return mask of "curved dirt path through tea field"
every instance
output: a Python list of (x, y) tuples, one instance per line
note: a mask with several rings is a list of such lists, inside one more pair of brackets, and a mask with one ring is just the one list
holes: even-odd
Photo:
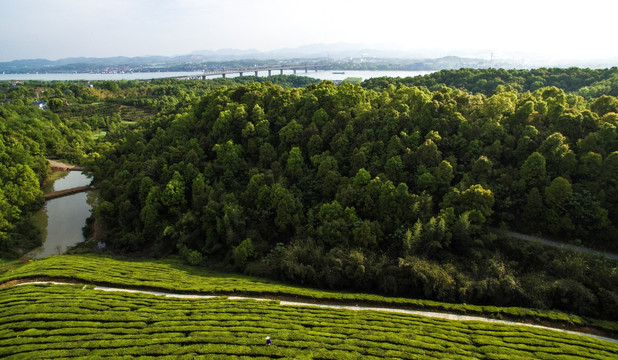
[[(594, 338), (615, 343), (618, 343), (618, 339), (611, 338), (597, 335), (558, 328), (520, 322), (488, 318), (477, 316), (459, 315), (455, 314), (384, 307), (357, 306), (320, 303), (311, 303), (298, 301), (280, 300), (267, 297), (235, 296), (225, 296), (230, 300), (278, 301), (281, 306), (301, 306), (314, 307), (360, 311), (377, 311), (407, 314), (459, 321), (477, 321), (500, 324), (524, 326), (556, 331)], [(146, 294), (173, 298), (194, 299), (209, 299), (222, 297), (222, 295), (211, 295), (185, 294), (132, 289), (102, 286), (94, 286), (95, 290), (111, 292), (121, 292)], [(58, 281), (25, 281), (12, 284), (13, 286), (33, 284), (74, 285), (78, 285), (75, 283), (64, 282)], [(88, 285), (84, 285), (83, 289)]]

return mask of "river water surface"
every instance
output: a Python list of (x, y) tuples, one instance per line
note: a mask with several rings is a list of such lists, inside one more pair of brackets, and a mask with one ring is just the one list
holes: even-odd
[[(148, 72), (126, 73), (110, 74), (88, 73), (64, 73), (0, 74), (0, 81), (17, 80), (69, 81), (82, 80), (142, 80), (164, 78), (187, 76), (199, 76), (204, 74), (200, 71), (193, 71), (191, 72)], [(310, 77), (323, 80), (343, 80), (349, 77), (357, 77), (363, 80), (376, 77), (411, 77), (429, 74), (435, 71), (422, 71), (368, 70), (364, 71), (358, 70), (324, 70), (316, 71), (309, 69), (307, 72), (301, 70), (297, 70), (296, 75)], [(267, 71), (260, 71), (257, 76), (264, 77), (269, 76)], [(231, 78), (240, 76), (240, 73), (230, 73), (225, 76)], [(294, 70), (284, 70), (283, 75), (292, 75)], [(245, 71), (244, 76), (254, 76), (254, 71)], [(206, 79), (213, 79), (223, 77), (220, 75), (210, 75)], [(275, 70), (271, 75), (279, 75), (281, 71)]]
[[(82, 231), (96, 197), (96, 191), (88, 191), (47, 201), (44, 207), (33, 216), (35, 226), (39, 228), (42, 235), (43, 245), (31, 251), (26, 257), (35, 259), (66, 252), (67, 248), (85, 240)], [(46, 193), (89, 185), (92, 179), (83, 173), (76, 171), (54, 172), (42, 190)]]

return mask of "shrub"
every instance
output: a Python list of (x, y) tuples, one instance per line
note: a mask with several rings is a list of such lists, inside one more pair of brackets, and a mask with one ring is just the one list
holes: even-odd
[(245, 267), (246, 261), (254, 256), (254, 249), (252, 241), (249, 237), (245, 239), (239, 245), (234, 248), (233, 252), (234, 262), (236, 267), (241, 269)]
[(203, 262), (203, 258), (202, 254), (199, 251), (190, 249), (185, 245), (181, 243), (178, 243), (177, 245), (179, 252), (182, 257), (188, 264), (193, 265), (197, 265)]

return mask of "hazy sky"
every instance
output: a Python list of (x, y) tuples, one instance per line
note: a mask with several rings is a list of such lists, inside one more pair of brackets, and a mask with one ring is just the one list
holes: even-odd
[(618, 57), (616, 18), (618, 1), (612, 0), (561, 1), (549, 0), (408, 0), (184, 0), (0, 0), (0, 61), (36, 58), (54, 59), (81, 56), (91, 57), (187, 54), (197, 50), (214, 50), (227, 48), (269, 50), (320, 43), (330, 44), (342, 42), (371, 44), (386, 43), (401, 49), (443, 49), (444, 55), (464, 49), (479, 49), (482, 54), (516, 52), (543, 54), (548, 58), (573, 60)]

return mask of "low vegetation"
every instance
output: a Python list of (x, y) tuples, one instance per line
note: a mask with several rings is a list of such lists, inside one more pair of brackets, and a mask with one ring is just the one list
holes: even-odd
[(50, 257), (36, 261), (31, 261), (20, 267), (0, 275), (0, 283), (18, 279), (43, 277), (75, 280), (86, 283), (112, 285), (121, 287), (164, 290), (170, 292), (212, 294), (242, 294), (260, 296), (292, 297), (314, 301), (338, 302), (358, 304), (359, 303), (426, 310), (503, 318), (517, 319), (523, 321), (536, 321), (557, 323), (561, 326), (594, 327), (609, 333), (618, 334), (618, 326), (615, 322), (595, 320), (559, 312), (509, 307), (481, 306), (465, 304), (455, 304), (405, 298), (387, 297), (376, 295), (320, 290), (290, 285), (266, 279), (214, 271), (199, 267), (184, 265), (179, 259), (149, 260), (145, 261), (123, 260), (103, 256), (89, 255), (63, 255)]
[[(260, 359), (272, 358), (367, 359), (379, 358), (426, 359), (554, 359), (612, 359), (618, 357), (618, 344), (606, 341), (548, 330), (471, 321), (461, 322), (392, 313), (284, 306), (278, 305), (276, 301), (228, 300), (224, 297), (212, 299), (175, 299), (143, 294), (108, 293), (81, 286), (41, 285), (24, 285), (0, 288), (0, 357), (11, 359), (69, 358), (78, 359), (139, 357), (145, 359), (247, 358)], [(273, 346), (265, 346), (265, 335), (273, 338)]]

